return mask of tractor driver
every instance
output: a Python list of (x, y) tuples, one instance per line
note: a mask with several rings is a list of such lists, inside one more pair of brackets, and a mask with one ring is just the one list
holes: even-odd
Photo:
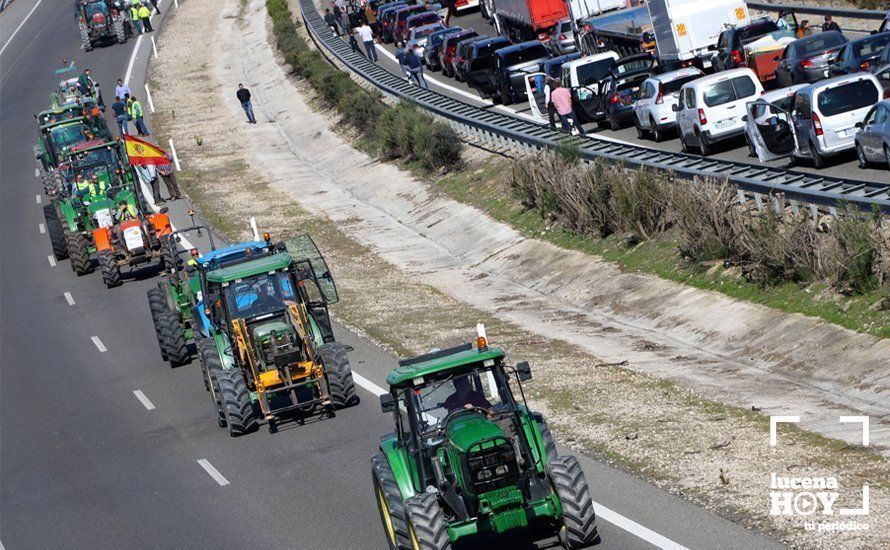
[(127, 201), (123, 201), (117, 206), (116, 211), (116, 217), (119, 222), (137, 218), (138, 214), (135, 208), (131, 203)]
[(473, 389), (469, 377), (463, 376), (452, 380), (455, 390), (445, 401), (443, 405), (447, 410), (449, 414), (462, 408), (469, 409), (475, 407), (490, 410), (493, 406), (485, 397), (482, 392)]
[(89, 192), (89, 183), (85, 179), (82, 172), (78, 172), (76, 175), (71, 187), (71, 195), (83, 196)]
[(282, 300), (273, 293), (268, 293), (268, 282), (264, 281), (256, 285), (257, 298), (250, 304), (249, 309), (252, 315), (259, 315), (282, 307)]

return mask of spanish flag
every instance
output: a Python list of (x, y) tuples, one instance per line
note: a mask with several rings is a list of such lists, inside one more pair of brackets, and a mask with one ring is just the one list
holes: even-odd
[(165, 165), (171, 163), (167, 153), (155, 145), (125, 134), (124, 138), (125, 144), (126, 152), (131, 164), (143, 166), (152, 165)]

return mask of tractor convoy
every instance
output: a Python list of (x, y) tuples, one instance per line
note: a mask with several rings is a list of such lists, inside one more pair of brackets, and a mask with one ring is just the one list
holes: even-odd
[[(146, 293), (161, 358), (175, 368), (196, 362), (218, 426), (236, 438), (267, 424), (272, 433), (281, 422), (334, 417), (338, 410), (359, 404), (348, 355), (352, 349), (335, 339), (329, 308), (340, 299), (330, 268), (312, 238), (308, 234), (275, 243), (267, 232), (251, 241), (217, 247), (209, 228), (194, 224), (176, 229), (166, 208), (158, 209), (144, 199), (146, 150), (154, 150), (156, 164), (169, 161), (158, 148), (127, 136), (114, 137), (109, 130), (97, 86), (83, 86), (73, 65), (55, 72), (60, 81), (47, 109), (35, 115), (37, 126), (36, 162), (47, 203), (43, 206), (46, 230), (56, 261), (68, 260), (78, 277), (99, 270), (108, 289), (123, 284), (125, 267), (137, 271), (130, 278), (144, 278), (154, 262), (159, 280)], [(389, 392), (381, 396), (382, 411), (393, 416), (394, 432), (380, 439), (379, 450), (371, 460), (371, 480), (386, 540), (392, 549), (446, 549), (471, 537), (523, 533), (532, 538), (556, 538), (564, 549), (582, 548), (600, 543), (590, 491), (576, 458), (559, 454), (543, 416), (528, 409), (521, 386), (532, 377), (528, 363), (507, 364), (505, 352), (490, 346), (481, 325), (476, 342), (401, 361), (388, 377)], [(77, 4), (78, 12), (101, 14), (110, 2), (82, 1)], [(207, 236), (209, 250), (200, 251), (187, 240), (188, 235)], [(100, 18), (91, 15), (80, 20), (97, 22)]]

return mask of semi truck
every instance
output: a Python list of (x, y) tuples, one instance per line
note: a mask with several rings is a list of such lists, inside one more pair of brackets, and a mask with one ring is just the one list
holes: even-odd
[(541, 40), (546, 40), (557, 22), (568, 17), (568, 7), (565, 0), (495, 0), (490, 12), (493, 22), (498, 34), (508, 37), (515, 43), (536, 39)]
[(662, 65), (695, 65), (705, 69), (711, 69), (711, 60), (720, 34), (726, 27), (746, 25), (750, 20), (749, 12), (744, 0), (712, 0), (705, 2), (698, 0), (651, 0), (645, 5), (582, 20), (580, 41), (583, 52), (593, 53), (610, 49), (625, 55), (643, 51), (654, 51)]

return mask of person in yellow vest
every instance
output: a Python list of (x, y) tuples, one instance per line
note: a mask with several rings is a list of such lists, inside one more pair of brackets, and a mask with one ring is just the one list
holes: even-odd
[(89, 182), (85, 180), (82, 173), (77, 173), (71, 187), (71, 194), (78, 196), (85, 196), (88, 192)]
[(120, 222), (132, 219), (136, 219), (138, 217), (138, 213), (134, 206), (128, 201), (124, 201), (118, 205), (116, 212), (116, 216), (118, 221)]
[(138, 13), (139, 18), (143, 26), (144, 32), (152, 32), (153, 30), (150, 20), (151, 14), (151, 10), (144, 4), (139, 4)]
[(134, 96), (130, 97), (131, 102), (130, 104), (131, 110), (130, 114), (136, 125), (139, 136), (148, 136), (150, 135), (143, 118), (144, 114), (141, 104)]
[(141, 34), (143, 31), (142, 26), (140, 22), (139, 9), (140, 4), (138, 0), (130, 5), (129, 14), (130, 18), (136, 31)]
[(91, 200), (96, 198), (105, 194), (107, 188), (105, 182), (99, 179), (97, 174), (92, 174), (90, 182), (88, 186), (88, 194)]

